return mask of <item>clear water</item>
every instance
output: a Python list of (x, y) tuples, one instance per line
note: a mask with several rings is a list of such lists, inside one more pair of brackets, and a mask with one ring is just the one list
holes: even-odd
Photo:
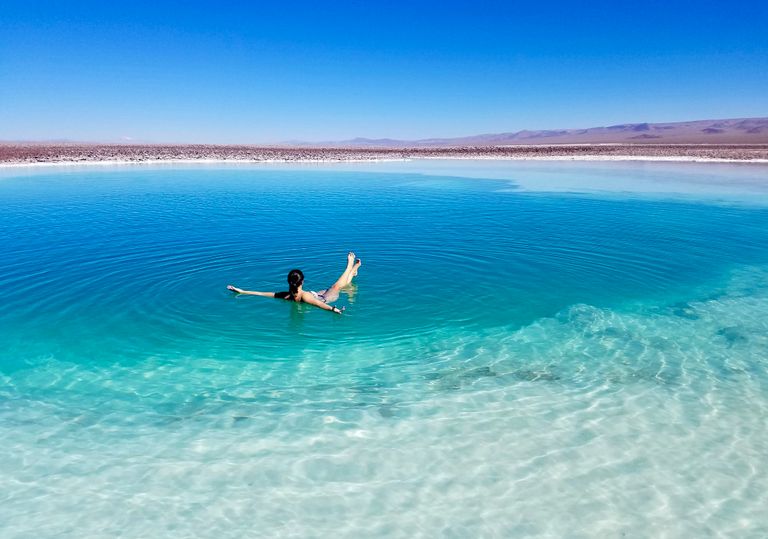
[[(300, 537), (717, 536), (762, 537), (768, 534), (768, 170), (761, 166), (463, 162), (439, 161), (325, 166), (12, 169), (0, 175), (0, 475), (0, 537)], [(287, 270), (300, 266), (310, 288), (325, 288), (337, 277), (351, 248), (364, 260), (357, 282), (337, 303), (348, 307), (343, 316), (269, 299), (231, 295), (225, 285), (282, 291)]]

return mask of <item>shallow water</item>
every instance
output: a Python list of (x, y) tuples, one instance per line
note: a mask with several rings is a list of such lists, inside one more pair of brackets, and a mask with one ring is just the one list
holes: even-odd
[[(460, 162), (437, 161), (323, 166), (141, 167), (4, 171), (0, 180), (0, 431), (8, 456), (0, 461), (0, 534), (4, 537), (81, 536), (327, 536), (650, 536), (766, 535), (768, 423), (768, 168), (759, 166)], [(348, 306), (344, 316), (264, 298), (233, 296), (225, 285), (282, 291), (287, 270), (300, 266), (313, 290), (327, 287), (342, 271), (349, 248), (364, 260), (359, 277), (337, 304)]]

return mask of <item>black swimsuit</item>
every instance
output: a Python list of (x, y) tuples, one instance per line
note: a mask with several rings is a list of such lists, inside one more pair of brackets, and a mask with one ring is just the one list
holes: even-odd
[[(275, 292), (275, 298), (289, 300), (289, 301), (300, 302), (301, 300), (296, 298), (289, 292)], [(313, 291), (309, 292), (316, 298), (325, 303), (327, 303), (327, 300), (325, 296), (325, 292), (320, 293)]]

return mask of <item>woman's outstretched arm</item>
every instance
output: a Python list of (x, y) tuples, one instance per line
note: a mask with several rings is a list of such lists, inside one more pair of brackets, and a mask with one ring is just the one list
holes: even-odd
[(232, 285), (228, 285), (227, 288), (229, 290), (235, 292), (239, 294), (252, 295), (275, 298), (275, 292), (270, 292), (250, 291), (241, 289), (236, 287)]
[(338, 314), (342, 314), (343, 310), (336, 307), (328, 304), (315, 298), (311, 293), (305, 291), (302, 295), (302, 301), (309, 304), (320, 308), (326, 310), (332, 311)]

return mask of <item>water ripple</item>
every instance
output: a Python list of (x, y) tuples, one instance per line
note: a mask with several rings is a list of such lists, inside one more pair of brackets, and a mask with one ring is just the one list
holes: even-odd
[[(272, 172), (244, 170), (105, 171), (4, 180), (0, 185), (0, 426), (8, 451), (0, 466), (0, 535), (37, 536), (153, 535), (160, 521), (179, 535), (291, 535), (390, 536), (395, 528), (413, 536), (428, 528), (438, 535), (616, 536), (641, 530), (683, 536), (758, 534), (768, 483), (761, 460), (768, 450), (764, 418), (768, 412), (768, 214), (761, 208), (714, 207), (688, 202), (502, 192), (482, 181), (399, 174), (369, 174), (311, 170)], [(310, 289), (326, 288), (338, 275), (351, 248), (365, 261), (355, 285), (342, 294), (343, 317), (291, 303), (231, 295), (225, 284), (268, 290), (283, 290), (288, 269), (302, 267)], [(572, 515), (589, 513), (591, 518), (574, 526)]]

